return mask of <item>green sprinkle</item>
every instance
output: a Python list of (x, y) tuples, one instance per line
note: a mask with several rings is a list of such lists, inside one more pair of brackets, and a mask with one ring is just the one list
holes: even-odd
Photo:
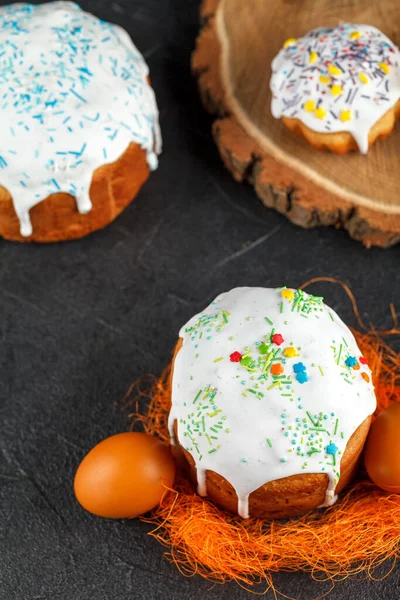
[(202, 429), (204, 433), (205, 431), (205, 418), (203, 415), (202, 420)]
[(206, 438), (210, 446), (211, 445), (212, 447), (212, 443), (209, 435), (207, 434), (206, 433)]
[(279, 381), (275, 381), (274, 383), (270, 385), (267, 389), (268, 391), (274, 388), (275, 387), (280, 385), (280, 382)]
[(339, 421), (339, 419), (337, 418), (335, 424), (334, 433), (336, 436), (338, 427)]
[(282, 301), (280, 304), (280, 314), (284, 313), (283, 312), (283, 308), (284, 306)]
[(345, 377), (344, 378), (344, 382), (345, 380), (348, 384), (353, 385), (353, 383)]
[(340, 345), (338, 357), (336, 362), (337, 362), (338, 365), (339, 363), (342, 351), (343, 346), (341, 343)]
[(197, 403), (196, 402), (201, 394), (202, 392), (202, 388), (197, 394), (194, 399), (193, 402), (193, 403)]
[(269, 325), (272, 326), (273, 326), (273, 324), (272, 322), (268, 317), (264, 317), (264, 318)]
[(209, 450), (208, 453), (209, 454), (215, 453), (217, 449), (218, 448), (213, 448)]
[(270, 347), (271, 346), (267, 346), (265, 343), (261, 343), (259, 347), (258, 348), (259, 353), (262, 354), (268, 354)]
[(272, 447), (272, 444), (269, 438), (267, 438), (266, 441), (269, 447)]
[(344, 432), (341, 432), (341, 438), (344, 439)]
[(310, 412), (308, 411), (306, 411), (306, 413), (310, 420), (314, 426), (315, 427), (317, 426), (317, 422), (316, 424)]
[(199, 339), (201, 339), (203, 335), (203, 334), (202, 330), (199, 335)]
[(259, 397), (264, 397), (264, 394), (262, 392), (258, 392), (257, 395)]
[(216, 359), (212, 362), (216, 363), (219, 362), (223, 360), (223, 357), (220, 357)]
[(347, 348), (348, 346), (346, 339), (343, 337), (342, 336), (343, 341), (346, 346)]
[(322, 376), (324, 376), (324, 372), (322, 366), (319, 365), (319, 370)]
[(242, 459), (241, 457), (241, 462), (246, 463), (247, 461), (247, 459), (243, 457)]
[(257, 392), (253, 389), (248, 388), (245, 390), (253, 394), (257, 394)]
[(334, 320), (333, 316), (331, 312), (328, 312), (329, 315), (332, 321), (334, 321)]

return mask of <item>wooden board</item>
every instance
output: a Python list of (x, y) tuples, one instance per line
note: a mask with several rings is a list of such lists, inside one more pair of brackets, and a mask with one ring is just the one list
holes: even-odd
[(192, 70), (197, 78), (203, 103), (208, 110), (219, 117), (213, 124), (213, 134), (223, 160), (237, 181), (249, 180), (263, 203), (286, 215), (293, 222), (303, 227), (330, 225), (345, 228), (353, 238), (360, 240), (368, 247), (374, 245), (387, 247), (400, 241), (400, 125), (384, 140), (377, 142), (366, 156), (355, 153), (340, 156), (314, 150), (302, 139), (295, 136), (271, 116), (269, 83), (271, 72), (271, 61), (287, 38), (300, 37), (316, 26), (332, 26), (341, 21), (365, 23), (378, 27), (400, 46), (400, 13), (396, 0), (245, 0), (204, 0), (201, 9), (202, 27), (192, 59)]

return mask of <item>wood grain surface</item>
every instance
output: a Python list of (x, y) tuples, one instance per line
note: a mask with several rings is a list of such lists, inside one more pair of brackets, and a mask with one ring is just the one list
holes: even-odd
[(271, 98), (269, 87), (272, 60), (288, 37), (300, 37), (316, 26), (332, 26), (341, 21), (366, 23), (378, 27), (396, 43), (400, 43), (400, 15), (395, 1), (342, 0), (334, 2), (327, 0), (277, 0), (272, 3), (264, 0), (249, 0), (245, 3), (238, 0), (207, 0), (202, 6), (203, 26), (192, 61), (192, 68), (198, 79), (202, 98), (208, 110), (223, 117), (214, 124), (214, 136), (225, 163), (238, 181), (249, 178), (264, 203), (286, 214), (294, 222), (302, 226), (329, 225), (344, 226), (352, 236), (363, 241), (365, 245), (389, 246), (400, 240), (400, 185), (398, 152), (400, 148), (400, 127), (395, 128), (391, 135), (374, 145), (366, 157), (357, 153), (340, 156), (314, 150), (306, 141), (288, 132), (281, 121), (273, 118), (270, 110)]

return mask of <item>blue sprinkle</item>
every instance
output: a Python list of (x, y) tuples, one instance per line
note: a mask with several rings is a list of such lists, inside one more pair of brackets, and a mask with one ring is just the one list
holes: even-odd
[(301, 362), (300, 362), (293, 365), (293, 371), (296, 373), (301, 373), (306, 371), (306, 366)]
[(337, 453), (338, 449), (338, 448), (335, 443), (330, 443), (325, 449), (326, 453), (330, 455), (334, 455)]
[(345, 363), (347, 367), (353, 367), (357, 365), (357, 361), (356, 357), (352, 356), (350, 356), (346, 359)]
[(306, 372), (301, 372), (296, 375), (296, 380), (300, 383), (302, 384), (308, 382), (308, 376)]

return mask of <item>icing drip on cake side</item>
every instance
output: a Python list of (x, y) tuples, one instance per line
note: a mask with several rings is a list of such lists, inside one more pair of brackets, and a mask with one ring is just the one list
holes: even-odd
[(330, 133), (343, 131), (351, 133), (362, 153), (368, 153), (368, 136), (371, 129), (380, 118), (397, 103), (400, 97), (400, 51), (381, 31), (369, 25), (353, 24), (340, 24), (334, 28), (318, 28), (301, 38), (288, 40), (273, 61), (270, 85), (272, 96), (271, 110), (275, 118), (285, 117), (298, 119), (311, 129), (320, 133)]
[(340, 461), (349, 439), (365, 418), (375, 411), (376, 401), (370, 371), (351, 332), (334, 311), (324, 304), (322, 299), (298, 290), (243, 287), (220, 295), (201, 313), (193, 317), (180, 331), (183, 344), (175, 359), (172, 386), (172, 405), (169, 418), (171, 438), (176, 421), (178, 441), (192, 456), (196, 464), (199, 494), (207, 495), (206, 472), (212, 470), (225, 478), (234, 488), (238, 497), (238, 513), (245, 518), (249, 516), (248, 496), (265, 483), (292, 475), (306, 473), (325, 473), (328, 479), (324, 506), (331, 505), (336, 499), (334, 492), (340, 476)]
[(91, 210), (90, 189), (93, 172), (102, 165), (116, 161), (132, 142), (140, 145), (146, 152), (150, 170), (157, 167), (157, 155), (162, 150), (155, 96), (147, 80), (149, 68), (127, 33), (118, 26), (101, 21), (72, 2), (59, 1), (41, 5), (16, 4), (0, 8), (0, 105), (2, 116), (0, 124), (0, 183), (12, 196), (15, 210), (20, 222), (21, 235), (28, 236), (32, 233), (29, 210), (55, 192), (67, 192), (75, 197), (79, 211), (85, 213)]

